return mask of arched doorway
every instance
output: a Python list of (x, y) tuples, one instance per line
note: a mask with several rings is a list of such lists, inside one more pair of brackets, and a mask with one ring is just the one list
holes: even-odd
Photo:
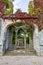
[(8, 26), (7, 30), (8, 32), (6, 33), (10, 35), (8, 37), (10, 38), (7, 38), (8, 43), (7, 41), (8, 47), (8, 49), (13, 50), (13, 53), (11, 54), (18, 55), (20, 54), (21, 56), (22, 54), (25, 55), (32, 55), (33, 54), (34, 56), (35, 52), (33, 44), (33, 38), (34, 26), (29, 24), (18, 22), (20, 23), (11, 24), (13, 25)]
[(25, 48), (26, 46), (26, 32), (23, 26), (21, 26), (17, 28), (16, 31), (16, 47), (19, 48)]

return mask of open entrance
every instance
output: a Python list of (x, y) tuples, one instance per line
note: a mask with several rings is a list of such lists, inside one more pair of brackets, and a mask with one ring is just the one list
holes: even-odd
[(29, 25), (25, 23), (26, 24), (19, 22), (21, 23), (16, 23), (8, 26), (6, 34), (6, 49), (8, 49), (8, 52), (7, 50), (6, 55), (35, 55), (35, 52), (33, 42), (33, 38), (34, 26), (29, 24)]

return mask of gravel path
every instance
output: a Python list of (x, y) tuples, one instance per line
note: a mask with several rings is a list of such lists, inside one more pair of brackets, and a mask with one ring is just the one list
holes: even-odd
[(0, 65), (43, 65), (43, 57), (35, 56), (3, 56), (1, 57), (0, 55)]

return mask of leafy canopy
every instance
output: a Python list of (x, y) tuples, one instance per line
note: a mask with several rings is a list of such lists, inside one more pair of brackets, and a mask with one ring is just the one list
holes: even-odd
[(37, 15), (38, 13), (42, 8), (38, 7), (38, 3), (34, 0), (35, 1), (30, 1), (28, 7), (28, 11), (30, 15)]
[(33, 1), (30, 1), (28, 6), (28, 10), (29, 14), (34, 15), (34, 11), (33, 10), (34, 6), (33, 5)]
[[(6, 5), (6, 9), (4, 13), (5, 14), (9, 14), (13, 13), (13, 5), (11, 1), (7, 0), (3, 0), (3, 1)], [(15, 0), (11, 0), (13, 1)]]

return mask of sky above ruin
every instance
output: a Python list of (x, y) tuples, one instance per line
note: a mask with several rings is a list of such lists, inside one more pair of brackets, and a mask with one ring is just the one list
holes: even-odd
[(17, 9), (21, 9), (23, 13), (24, 12), (28, 12), (28, 5), (30, 0), (15, 0), (13, 3), (14, 8), (14, 12), (18, 11), (17, 10)]

